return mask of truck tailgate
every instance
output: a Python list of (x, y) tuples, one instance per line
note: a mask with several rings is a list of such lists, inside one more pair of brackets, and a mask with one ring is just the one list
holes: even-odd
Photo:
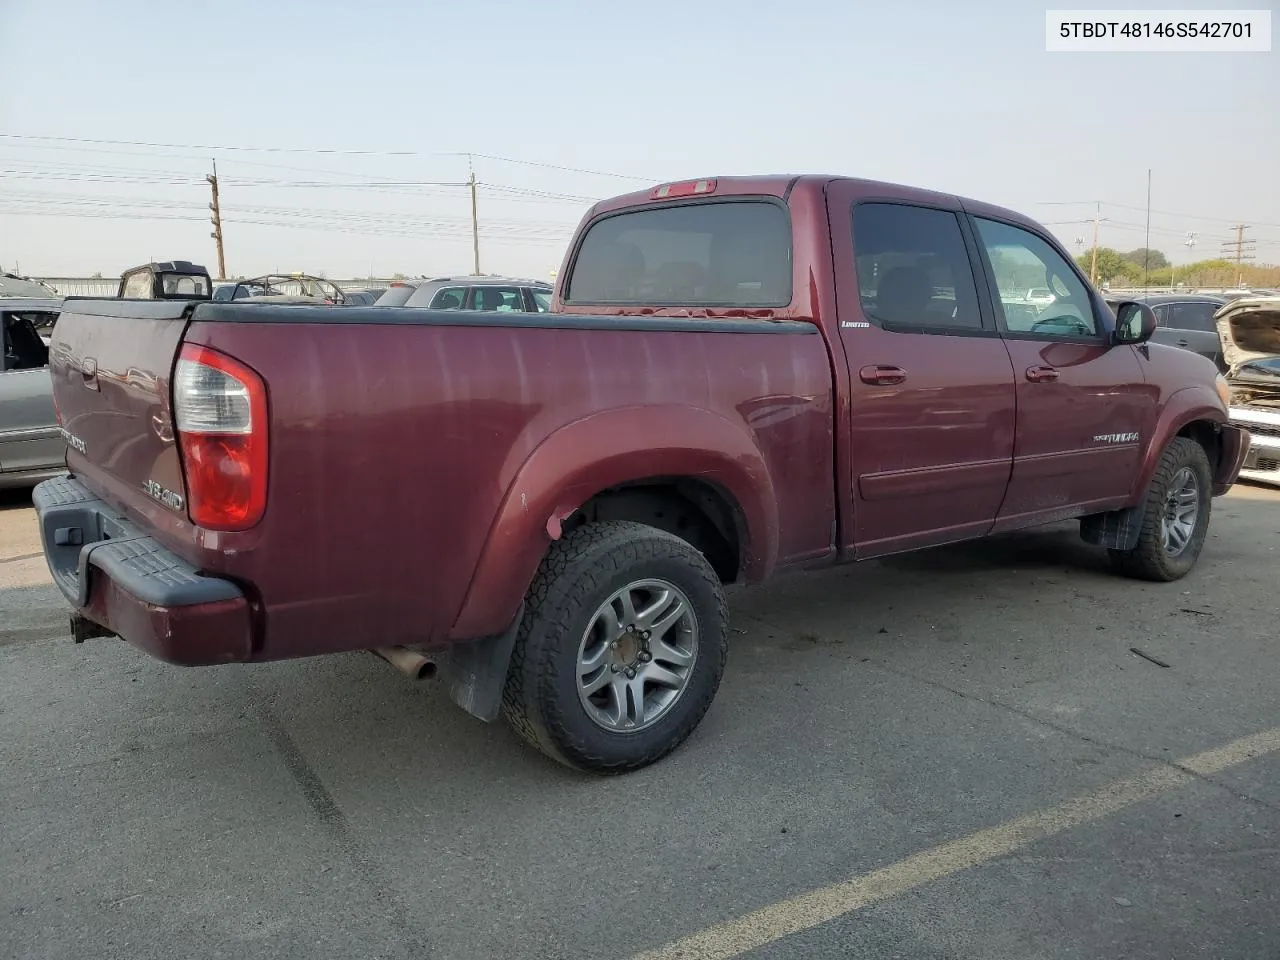
[(71, 299), (66, 301), (51, 342), (50, 365), (55, 403), (68, 448), (68, 468), (89, 480), (99, 493), (136, 510), (155, 505), (167, 495), (185, 497), (183, 474), (172, 425), (170, 379), (193, 302)]

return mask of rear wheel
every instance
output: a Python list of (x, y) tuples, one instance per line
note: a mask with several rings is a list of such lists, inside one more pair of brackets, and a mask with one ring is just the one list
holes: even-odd
[(1173, 581), (1186, 575), (1195, 565), (1203, 546), (1210, 518), (1212, 473), (1206, 452), (1200, 444), (1186, 437), (1177, 437), (1165, 448), (1145, 500), (1137, 544), (1131, 551), (1110, 550), (1113, 569), (1124, 575), (1152, 581)]
[(530, 744), (562, 763), (592, 772), (615, 773), (638, 769), (663, 757), (685, 740), (704, 716), (718, 688), (727, 655), (727, 607), (721, 583), (705, 557), (685, 541), (659, 530), (634, 522), (604, 522), (580, 527), (552, 545), (531, 587), (506, 682), (503, 708), (509, 722)]

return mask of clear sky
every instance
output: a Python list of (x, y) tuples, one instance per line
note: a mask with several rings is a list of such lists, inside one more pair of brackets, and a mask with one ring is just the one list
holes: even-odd
[[(38, 275), (107, 274), (153, 258), (185, 258), (216, 266), (203, 176), (218, 159), (229, 275), (304, 269), (337, 277), (470, 271), (468, 154), (474, 154), (482, 229), (481, 270), (547, 277), (587, 201), (669, 179), (746, 173), (829, 172), (884, 179), (951, 191), (1013, 207), (1048, 223), (1070, 245), (1091, 232), (1094, 201), (1103, 201), (1102, 244), (1126, 250), (1142, 246), (1147, 169), (1153, 169), (1152, 244), (1180, 262), (1216, 254), (1234, 222), (1251, 224), (1259, 262), (1280, 263), (1280, 52), (1229, 54), (1066, 54), (1045, 52), (1045, 3), (993, 0), (985, 5), (942, 2), (651, 0), (643, 5), (551, 0), (445, 2), (223, 0), (217, 4), (90, 0), (0, 0), (0, 266)], [(1277, 0), (1238, 3), (1198, 0), (1197, 8), (1276, 8)], [(1188, 230), (1198, 234), (1193, 252), (1181, 244)], [(1163, 6), (1093, 2), (1088, 7)]]

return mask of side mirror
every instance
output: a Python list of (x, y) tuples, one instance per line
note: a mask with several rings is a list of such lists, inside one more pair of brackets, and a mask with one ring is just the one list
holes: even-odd
[(1150, 339), (1157, 327), (1155, 315), (1148, 305), (1135, 301), (1122, 301), (1115, 306), (1116, 322), (1115, 331), (1112, 339), (1114, 344), (1128, 344), (1132, 345), (1144, 343)]

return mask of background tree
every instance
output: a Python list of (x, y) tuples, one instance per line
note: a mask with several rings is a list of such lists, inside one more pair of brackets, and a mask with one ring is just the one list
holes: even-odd
[[(1099, 247), (1097, 251), (1097, 273), (1094, 282), (1101, 284), (1130, 281), (1140, 279), (1141, 275), (1141, 265), (1135, 265), (1123, 254), (1111, 248)], [(1093, 258), (1093, 250), (1085, 250), (1075, 260), (1085, 274), (1089, 275)]]
[(1147, 257), (1146, 264), (1149, 270), (1163, 269), (1171, 264), (1168, 259), (1160, 250), (1145, 248), (1139, 248), (1124, 254), (1125, 259), (1132, 263), (1141, 270), (1144, 265), (1144, 256)]

